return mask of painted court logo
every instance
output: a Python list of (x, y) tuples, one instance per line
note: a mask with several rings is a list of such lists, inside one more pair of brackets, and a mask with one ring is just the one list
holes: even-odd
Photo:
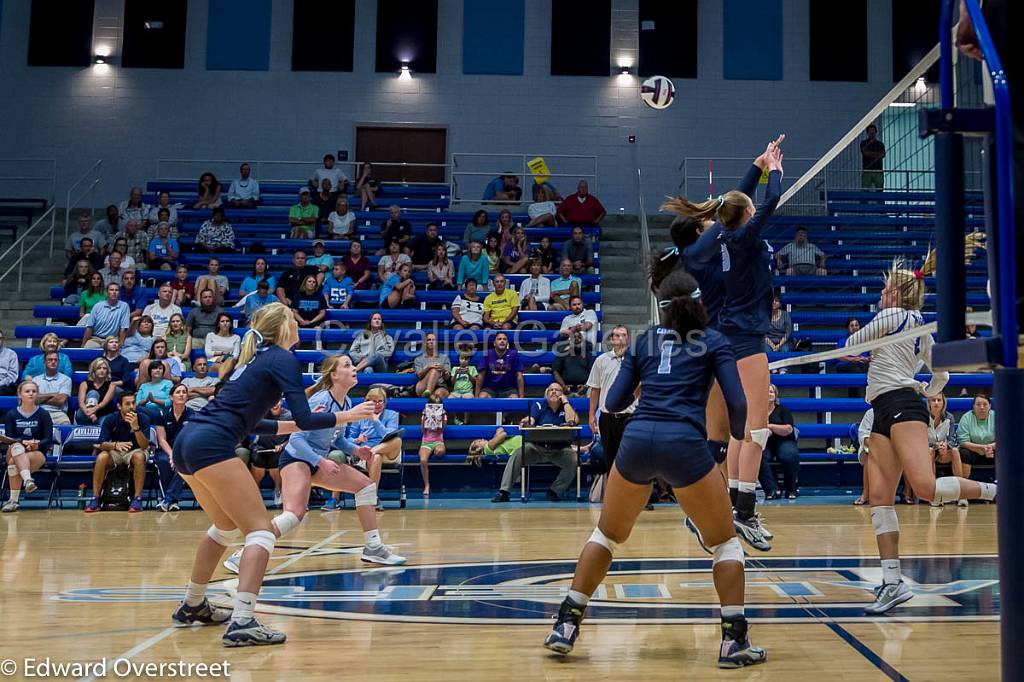
[[(421, 565), (387, 568), (320, 571), (266, 576), (260, 598), (262, 611), (334, 619), (495, 624), (533, 624), (550, 619), (567, 591), (576, 560)], [(765, 622), (795, 622), (811, 620), (858, 621), (879, 619), (864, 616), (863, 607), (872, 600), (871, 591), (881, 580), (877, 561), (862, 557), (831, 557), (823, 558), (751, 558), (747, 564), (747, 616)], [(718, 616), (709, 559), (625, 559), (614, 561), (608, 576), (595, 594), (588, 610), (588, 621), (682, 623), (717, 622)], [(902, 559), (903, 574), (916, 597), (881, 619), (896, 617), (906, 621), (998, 620), (999, 608), (997, 560), (994, 555), (913, 557)], [(64, 602), (176, 601), (181, 598), (181, 587), (74, 589), (54, 597)], [(237, 584), (231, 579), (210, 592), (231, 593)]]

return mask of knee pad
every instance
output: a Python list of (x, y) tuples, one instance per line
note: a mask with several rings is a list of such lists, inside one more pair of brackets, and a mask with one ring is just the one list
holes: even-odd
[(893, 532), (899, 532), (900, 526), (894, 506), (873, 506), (871, 509), (871, 517), (876, 536)]
[(7, 473), (9, 478), (13, 479), (14, 477), (18, 476), (19, 472), (17, 466), (14, 464), (9, 464), (7, 467)]
[(957, 477), (948, 476), (939, 478), (935, 481), (935, 491), (932, 501), (940, 504), (944, 504), (957, 501), (960, 498), (961, 490), (959, 481)]
[(355, 504), (357, 507), (362, 506), (375, 506), (377, 503), (377, 488), (376, 484), (372, 482), (355, 493)]
[(222, 546), (227, 547), (241, 537), (241, 533), (237, 528), (232, 530), (223, 530), (212, 524), (206, 533), (213, 541)]
[(712, 563), (713, 566), (722, 562), (739, 562), (742, 566), (745, 561), (745, 554), (739, 539), (734, 536), (728, 540), (711, 548), (713, 556)]
[(259, 530), (246, 534), (245, 539), (245, 548), (252, 546), (258, 546), (265, 550), (268, 554), (272, 554), (276, 541), (273, 531)]
[(763, 428), (759, 429), (751, 429), (751, 440), (763, 450), (765, 447), (771, 434), (770, 428)]
[(617, 548), (618, 544), (610, 539), (601, 531), (599, 527), (596, 527), (587, 542), (598, 544), (606, 548), (613, 556)]
[(278, 528), (279, 537), (283, 537), (299, 525), (301, 521), (295, 514), (289, 511), (285, 511), (273, 519), (273, 523)]
[(26, 449), (24, 445), (20, 443), (14, 443), (9, 447), (9, 451), (11, 456), (15, 457), (23, 455), (26, 453)]

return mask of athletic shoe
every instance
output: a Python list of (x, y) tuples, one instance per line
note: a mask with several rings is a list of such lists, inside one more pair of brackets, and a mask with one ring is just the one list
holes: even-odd
[(580, 625), (584, 616), (584, 610), (566, 598), (562, 603), (554, 626), (544, 642), (544, 647), (559, 654), (565, 655), (571, 652), (578, 637)]
[(385, 565), (401, 565), (406, 563), (406, 558), (394, 553), (391, 547), (382, 544), (376, 547), (364, 546), (361, 558), (363, 562), (375, 563)]
[(273, 504), (274, 507), (280, 507), (282, 504), (282, 491), (277, 489), (274, 493)]
[(286, 634), (263, 625), (253, 617), (247, 620), (239, 622), (235, 621), (230, 622), (222, 638), (223, 645), (227, 647), (237, 647), (282, 644), (286, 639)]
[(686, 528), (695, 535), (701, 548), (708, 554), (712, 554), (712, 550), (705, 544), (703, 537), (699, 529), (690, 517), (686, 517), (684, 523)]
[(231, 610), (211, 605), (209, 601), (204, 598), (203, 602), (195, 606), (188, 606), (183, 600), (179, 605), (178, 609), (172, 614), (172, 619), (176, 627), (184, 627), (194, 625), (221, 625), (227, 622), (231, 616)]
[(166, 513), (170, 511), (170, 508), (168, 504), (165, 500), (161, 500), (157, 505), (157, 508), (161, 511)]
[(0, 508), (0, 512), (5, 513), (12, 513), (18, 511), (19, 507), (19, 502), (14, 500), (9, 500)]
[(140, 497), (135, 497), (132, 501), (128, 510), (129, 513), (138, 513), (143, 511), (142, 502)]
[(765, 536), (762, 528), (755, 517), (745, 520), (740, 519), (738, 516), (734, 515), (734, 527), (739, 537), (755, 549), (764, 552), (771, 551), (771, 546), (768, 540)]
[(334, 511), (339, 509), (339, 501), (331, 497), (327, 501), (322, 507), (322, 511)]
[(721, 623), (722, 631), (722, 639), (718, 667), (723, 668), (738, 668), (764, 662), (767, 656), (766, 650), (760, 647), (755, 647), (750, 643), (748, 635), (748, 625), (744, 616), (738, 616), (730, 619), (723, 618)]
[(242, 550), (237, 550), (224, 560), (223, 565), (227, 570), (237, 575), (240, 571), (240, 561), (242, 554)]
[(883, 584), (874, 589), (875, 601), (864, 609), (865, 614), (870, 615), (879, 615), (884, 613), (896, 606), (913, 598), (914, 594), (902, 580), (894, 584)]
[(168, 506), (168, 510), (171, 512), (175, 512), (180, 511), (180, 507), (178, 502), (176, 501), (172, 501)]
[(38, 488), (38, 487), (34, 480), (30, 477), (28, 480), (24, 481), (23, 485), (24, 493), (29, 494), (35, 492)]
[(504, 503), (510, 501), (510, 496), (508, 492), (503, 490), (499, 490), (491, 500), (492, 503)]
[(770, 541), (770, 540), (774, 539), (774, 534), (764, 525), (762, 516), (759, 512), (755, 512), (754, 519), (761, 531), (765, 538)]
[(961, 499), (957, 501), (957, 506), (959, 507), (963, 507), (965, 508), (969, 506), (969, 501), (965, 499)]
[(99, 504), (98, 499), (92, 497), (87, 503), (84, 509), (84, 513), (88, 514), (90, 513), (99, 512)]

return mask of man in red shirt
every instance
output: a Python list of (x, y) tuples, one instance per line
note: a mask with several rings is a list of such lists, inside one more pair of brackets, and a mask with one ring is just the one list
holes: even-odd
[(597, 198), (589, 194), (588, 183), (584, 180), (580, 180), (577, 187), (577, 192), (565, 198), (557, 210), (557, 216), (560, 223), (567, 224), (584, 225), (599, 224), (606, 214), (605, 209)]

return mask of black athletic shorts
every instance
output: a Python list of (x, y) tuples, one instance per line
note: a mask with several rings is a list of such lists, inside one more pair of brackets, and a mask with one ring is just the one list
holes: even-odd
[(759, 354), (764, 354), (767, 352), (763, 334), (758, 335), (742, 334), (727, 334), (727, 338), (732, 346), (736, 361)]
[(669, 422), (637, 421), (631, 418), (627, 423), (614, 464), (620, 475), (628, 481), (638, 485), (650, 484), (657, 478), (664, 479), (672, 488), (682, 488), (700, 481), (717, 465), (708, 448), (708, 442), (693, 432), (692, 428)]
[(915, 390), (910, 388), (903, 388), (883, 393), (870, 402), (875, 414), (871, 433), (877, 433), (890, 438), (891, 425), (907, 422), (920, 422), (927, 425), (928, 421), (928, 414), (925, 402)]

